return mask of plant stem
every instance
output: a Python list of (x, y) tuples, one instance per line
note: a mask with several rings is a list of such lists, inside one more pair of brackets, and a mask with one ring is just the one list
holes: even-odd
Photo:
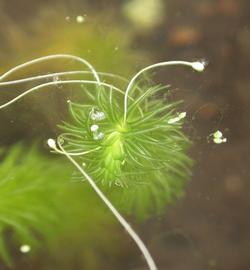
[(98, 83), (100, 83), (100, 79), (96, 71), (90, 63), (84, 59), (80, 58), (81, 57), (71, 55), (63, 54), (54, 54), (56, 55), (51, 55), (35, 59), (22, 64), (15, 67), (11, 69), (5, 73), (1, 76), (0, 75), (0, 80), (2, 80), (4, 79), (15, 72), (25, 67), (27, 67), (31, 65), (49, 60), (54, 59), (72, 59), (82, 63), (88, 67), (92, 73)]
[(204, 70), (205, 64), (206, 63), (200, 62), (196, 62), (178, 61), (168, 61), (166, 62), (162, 62), (151, 65), (146, 67), (142, 69), (137, 73), (133, 76), (129, 83), (125, 92), (124, 99), (124, 125), (126, 124), (128, 101), (128, 96), (129, 92), (132, 88), (135, 81), (141, 74), (148, 70), (158, 67), (164, 66), (181, 65), (188, 66), (199, 72), (201, 72)]
[[(141, 251), (147, 263), (150, 270), (157, 270), (156, 264), (155, 263), (152, 257), (147, 248), (141, 239), (138, 235), (132, 228), (129, 224), (118, 211), (113, 205), (99, 188), (94, 181), (72, 157), (66, 152), (58, 140), (57, 143), (61, 151), (80, 172), (86, 179), (100, 198), (110, 210), (124, 228), (129, 234), (132, 238), (138, 247)], [(55, 141), (49, 138), (48, 142), (49, 146), (55, 150), (56, 151), (58, 150), (56, 146)]]
[(101, 86), (112, 87), (114, 90), (119, 92), (123, 94), (123, 91), (116, 87), (113, 87), (115, 86), (103, 82), (99, 82), (86, 80), (65, 80), (63, 81), (55, 81), (42, 84), (39, 85), (27, 90), (21, 94), (17, 96), (8, 102), (4, 103), (5, 104), (0, 105), (0, 109), (2, 109), (14, 103), (23, 97), (31, 93), (32, 92), (48, 86), (56, 85), (71, 84), (92, 84)]
[[(47, 79), (52, 78), (58, 76), (77, 75), (92, 74), (92, 72), (90, 71), (84, 71), (74, 70), (76, 71), (71, 71), (59, 72), (42, 75), (41, 75), (20, 79), (8, 81), (3, 81), (2, 83), (0, 79), (0, 86), (5, 86), (28, 82), (38, 80)], [(119, 75), (114, 74), (105, 72), (97, 72), (98, 75), (105, 76), (112, 78), (116, 78), (124, 82), (129, 82), (128, 80)]]

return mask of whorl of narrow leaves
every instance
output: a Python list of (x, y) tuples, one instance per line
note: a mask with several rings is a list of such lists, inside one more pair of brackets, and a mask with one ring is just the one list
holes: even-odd
[[(68, 55), (52, 55), (35, 59), (15, 67), (3, 74), (0, 78), (2, 80), (22, 68), (44, 61), (59, 58), (68, 58), (76, 60), (88, 67), (89, 71), (93, 76), (95, 80), (58, 80), (37, 85), (27, 90), (4, 104), (0, 105), (0, 109), (7, 107), (26, 95), (49, 86), (80, 84), (90, 98), (89, 104), (80, 105), (69, 102), (70, 111), (74, 119), (74, 123), (65, 123), (60, 127), (67, 132), (58, 136), (57, 139), (49, 138), (46, 142), (53, 152), (62, 154), (71, 162), (93, 189), (102, 201), (109, 209), (134, 241), (142, 253), (150, 270), (157, 270), (157, 267), (149, 251), (139, 236), (97, 185), (95, 181), (101, 182), (105, 187), (117, 188), (118, 192), (111, 192), (119, 195), (119, 200), (128, 212), (136, 213), (138, 217), (144, 217), (152, 213), (158, 213), (167, 202), (171, 201), (182, 193), (183, 184), (189, 174), (189, 167), (191, 162), (185, 152), (189, 144), (188, 140), (181, 132), (182, 120), (186, 115), (185, 111), (178, 114), (175, 110), (178, 103), (169, 102), (165, 104), (161, 100), (153, 99), (164, 87), (157, 87), (142, 89), (134, 85), (140, 75), (149, 70), (157, 67), (179, 65), (188, 66), (200, 73), (206, 65), (202, 62), (172, 61), (157, 63), (144, 68), (137, 72), (128, 83), (125, 92), (117, 87), (100, 80), (100, 75), (89, 62), (76, 56)], [(13, 85), (18, 83), (49, 78), (52, 74), (44, 76), (36, 76), (14, 81), (2, 82), (1, 85)], [(61, 72), (60, 75), (83, 74), (80, 70), (70, 72)], [(94, 95), (84, 87), (96, 85)], [(122, 77), (112, 74), (103, 74), (124, 81)], [(131, 97), (131, 93), (137, 90), (139, 95)], [(6, 220), (2, 220), (9, 225), (14, 225)], [(113, 91), (121, 95), (113, 95)], [(24, 236), (29, 232), (24, 230)], [(60, 73), (53, 73), (54, 77)], [(133, 104), (128, 104), (131, 99)], [(7, 255), (2, 252), (7, 260)], [(82, 161), (81, 166), (78, 161)]]
[(179, 102), (170, 102), (156, 97), (163, 89), (166, 93), (166, 87), (157, 86), (146, 89), (132, 89), (134, 99), (130, 98), (131, 104), (128, 109), (126, 124), (123, 120), (123, 95), (115, 93), (112, 88), (99, 87), (91, 93), (88, 104), (82, 105), (69, 102), (69, 109), (72, 116), (72, 123), (63, 123), (60, 127), (66, 132), (59, 136), (68, 152), (85, 154), (78, 157), (87, 172), (99, 183), (107, 187), (116, 204), (127, 212), (132, 213), (141, 218), (160, 212), (167, 203), (172, 201), (183, 194), (183, 185), (189, 177), (191, 161), (185, 152), (191, 143), (181, 130), (183, 122), (176, 111)]
[(60, 224), (60, 201), (56, 200), (58, 192), (62, 183), (63, 175), (70, 177), (70, 170), (64, 167), (63, 171), (60, 163), (40, 155), (36, 147), (32, 147), (29, 151), (20, 144), (12, 147), (8, 153), (1, 159), (0, 170), (0, 257), (7, 265), (11, 266), (12, 262), (9, 248), (11, 247), (18, 251), (21, 246), (26, 245), (31, 247), (31, 251), (41, 242), (47, 239), (54, 234), (55, 230)]

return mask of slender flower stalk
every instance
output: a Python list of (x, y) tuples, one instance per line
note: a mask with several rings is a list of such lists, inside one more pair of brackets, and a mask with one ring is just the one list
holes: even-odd
[(86, 80), (62, 80), (60, 81), (55, 81), (42, 84), (39, 85), (34, 87), (27, 90), (21, 94), (17, 96), (8, 102), (4, 103), (5, 104), (0, 105), (0, 109), (2, 109), (16, 102), (20, 99), (29, 94), (33, 92), (41, 89), (47, 87), (55, 85), (67, 85), (78, 84), (82, 85), (84, 84), (88, 85), (89, 84), (109, 87), (110, 88), (121, 93), (123, 93), (124, 92), (120, 89), (114, 86), (103, 82), (99, 82)]
[(90, 63), (84, 59), (80, 58), (81, 57), (71, 55), (63, 54), (58, 54), (54, 55), (51, 55), (35, 59), (22, 64), (15, 67), (11, 69), (5, 73), (0, 77), (0, 81), (4, 80), (5, 79), (12, 74), (26, 67), (43, 62), (50, 60), (57, 59), (69, 59), (77, 61), (83, 64), (89, 68), (93, 75), (95, 79), (99, 84), (100, 80), (100, 79), (96, 71)]
[[(58, 77), (63, 76), (80, 75), (91, 74), (93, 73), (89, 71), (81, 71), (77, 70), (75, 71), (71, 71), (59, 72), (42, 75), (35, 76), (22, 79), (7, 81), (0, 82), (0, 86), (6, 86), (29, 82), (38, 80), (47, 79), (53, 78), (53, 79)], [(118, 79), (124, 82), (129, 82), (127, 79), (119, 75), (111, 74), (113, 73), (101, 72), (97, 72), (98, 75), (114, 78)]]
[(125, 92), (124, 99), (124, 125), (126, 122), (127, 115), (128, 101), (128, 97), (129, 93), (133, 87), (134, 84), (137, 78), (143, 73), (149, 70), (153, 69), (157, 67), (167, 66), (180, 65), (187, 66), (192, 68), (198, 72), (202, 72), (203, 71), (205, 67), (204, 63), (200, 62), (196, 62), (178, 61), (169, 61), (165, 62), (162, 62), (148, 66), (142, 69), (137, 73), (133, 76), (128, 85)]
[(113, 214), (135, 242), (138, 247), (141, 251), (147, 263), (150, 270), (157, 270), (156, 264), (155, 263), (152, 257), (147, 248), (141, 239), (138, 235), (129, 224), (118, 211), (99, 188), (96, 184), (95, 182), (86, 172), (72, 157), (63, 147), (59, 140), (57, 140), (57, 143), (59, 147), (59, 149), (57, 148), (55, 140), (51, 139), (48, 139), (48, 144), (50, 148), (59, 153), (63, 153), (69, 160), (79, 171), (88, 182), (107, 207), (108, 207)]

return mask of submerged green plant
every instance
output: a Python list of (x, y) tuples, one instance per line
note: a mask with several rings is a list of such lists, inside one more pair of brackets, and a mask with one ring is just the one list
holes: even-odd
[(49, 159), (41, 155), (34, 145), (27, 153), (25, 146), (18, 144), (11, 148), (6, 156), (1, 160), (0, 171), (0, 256), (8, 266), (12, 264), (11, 256), (8, 251), (8, 246), (10, 239), (7, 240), (5, 236), (10, 235), (14, 245), (19, 245), (21, 252), (25, 253), (29, 251), (30, 247), (34, 248), (42, 241), (47, 239), (53, 234), (56, 227), (60, 225), (61, 216), (60, 209), (60, 202), (56, 200), (57, 194), (59, 193), (63, 183), (63, 178), (67, 180), (71, 173), (68, 167), (64, 167), (64, 171), (61, 171), (62, 166), (58, 161)]
[[(118, 75), (99, 73), (85, 60), (78, 57), (66, 55), (54, 55), (31, 61), (16, 67), (4, 74), (0, 79), (4, 79), (14, 72), (29, 65), (56, 58), (71, 58), (84, 64), (91, 70), (85, 72), (93, 75), (93, 80), (59, 80), (37, 85), (1, 106), (0, 109), (8, 106), (27, 94), (51, 85), (66, 85), (79, 84), (89, 98), (87, 104), (79, 104), (69, 101), (69, 109), (73, 119), (72, 123), (63, 123), (60, 127), (64, 132), (55, 140), (50, 138), (47, 143), (53, 151), (65, 155), (85, 178), (131, 236), (142, 252), (151, 270), (157, 269), (153, 259), (142, 241), (100, 189), (97, 183), (115, 190), (124, 191), (123, 202), (128, 211), (146, 214), (156, 212), (168, 202), (179, 196), (182, 192), (184, 183), (189, 175), (191, 161), (185, 152), (190, 143), (181, 130), (185, 112), (179, 113), (175, 110), (179, 102), (165, 102), (157, 97), (161, 91), (166, 91), (166, 87), (162, 86), (146, 87), (140, 87), (136, 82), (137, 78), (146, 71), (160, 66), (181, 65), (188, 66), (199, 72), (203, 71), (205, 63), (199, 62), (171, 61), (159, 63), (145, 68), (140, 71), (129, 81), (125, 91), (112, 84), (100, 80), (100, 75), (121, 79)], [(52, 77), (58, 74), (49, 74), (20, 80), (0, 83), (0, 86)], [(64, 72), (59, 74), (61, 76), (73, 74), (71, 72)], [(73, 71), (83, 75), (84, 71)], [(89, 90), (94, 86), (94, 92)]]
[(183, 186), (189, 176), (191, 160), (185, 153), (190, 143), (181, 130), (183, 122), (176, 112), (176, 107), (179, 102), (166, 103), (160, 99), (151, 97), (160, 91), (164, 91), (166, 87), (157, 86), (148, 88), (140, 97), (134, 99), (134, 104), (129, 108), (125, 125), (123, 121), (123, 113), (120, 109), (121, 101), (119, 94), (114, 93), (113, 89), (106, 89), (97, 86), (95, 93), (91, 96), (88, 104), (82, 105), (69, 101), (69, 108), (72, 118), (72, 123), (63, 123), (60, 127), (64, 132), (58, 138), (63, 144), (66, 151), (76, 155), (80, 163), (85, 164), (84, 168), (95, 180), (108, 188), (113, 187), (120, 199), (119, 205), (127, 212), (134, 213), (139, 217), (143, 217), (157, 213), (170, 201), (182, 194)]
[[(114, 228), (114, 222), (102, 206), (98, 199), (86, 183), (81, 183), (79, 178), (75, 176), (69, 163), (61, 157), (53, 156), (43, 153), (38, 148), (38, 143), (33, 143), (32, 147), (19, 143), (7, 148), (1, 148), (0, 155), (0, 263), (0, 269), (15, 268), (20, 261), (25, 261), (32, 257), (34, 262), (42, 249), (42, 253), (46, 258), (42, 267), (48, 265), (54, 269), (68, 269), (67, 261), (71, 261), (77, 252), (81, 257), (81, 265), (87, 269), (92, 269), (93, 263), (91, 258), (95, 256), (95, 265), (99, 265), (101, 258), (96, 252), (96, 247), (93, 243), (101, 239), (102, 245), (109, 244), (109, 252), (112, 252), (115, 248), (110, 240), (110, 234), (106, 232), (107, 227), (111, 233)], [(53, 259), (59, 254), (63, 254), (63, 259), (59, 262)], [(83, 189), (79, 189), (79, 185), (84, 185)], [(70, 252), (66, 244), (70, 243)], [(99, 223), (106, 224), (100, 228)], [(91, 209), (89, 205), (96, 205)], [(80, 243), (84, 243), (83, 245), (79, 247)], [(88, 245), (88, 249), (83, 247)]]

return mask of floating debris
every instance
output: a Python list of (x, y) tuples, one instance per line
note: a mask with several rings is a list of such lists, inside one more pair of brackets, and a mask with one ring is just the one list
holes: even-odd
[(222, 132), (218, 130), (212, 134), (213, 138), (213, 142), (216, 144), (219, 144), (227, 142), (227, 138), (224, 138)]

